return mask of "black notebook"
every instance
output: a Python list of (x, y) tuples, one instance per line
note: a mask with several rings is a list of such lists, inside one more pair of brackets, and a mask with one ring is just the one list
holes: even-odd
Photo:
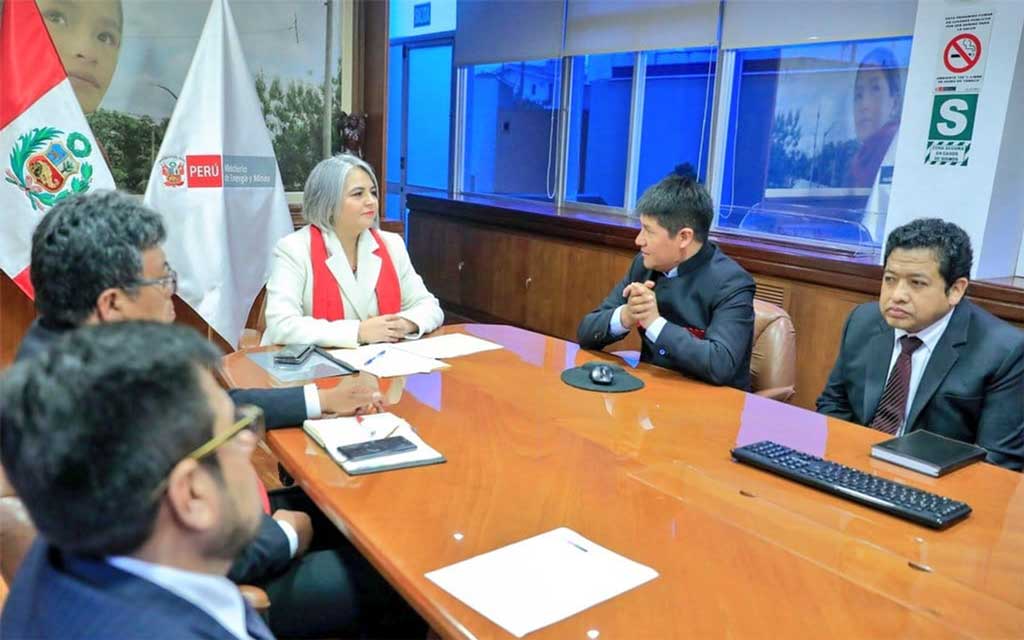
[(871, 456), (895, 464), (935, 477), (940, 476), (984, 458), (986, 453), (985, 449), (974, 445), (955, 440), (924, 430), (916, 430), (909, 434), (888, 440), (872, 446)]

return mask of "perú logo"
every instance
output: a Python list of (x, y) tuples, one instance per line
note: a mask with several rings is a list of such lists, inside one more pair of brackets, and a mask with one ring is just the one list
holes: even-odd
[(74, 194), (83, 193), (89, 189), (93, 172), (92, 165), (87, 162), (79, 162), (91, 155), (92, 145), (86, 136), (78, 132), (72, 132), (65, 136), (61, 130), (51, 127), (35, 128), (20, 137), (10, 152), (10, 164), (5, 173), (6, 181), (21, 189), (29, 199), (34, 210), (44, 210)]
[(161, 172), (164, 179), (163, 185), (167, 187), (180, 187), (185, 185), (185, 181), (184, 177), (186, 164), (184, 159), (174, 156), (168, 156), (160, 160)]
[(187, 155), (186, 160), (188, 188), (217, 188), (223, 186), (222, 162), (221, 154), (215, 155)]

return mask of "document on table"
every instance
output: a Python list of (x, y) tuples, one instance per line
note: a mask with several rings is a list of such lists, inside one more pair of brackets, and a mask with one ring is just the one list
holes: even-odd
[(557, 622), (654, 579), (659, 575), (654, 569), (632, 561), (598, 545), (569, 529), (562, 527), (425, 574), (427, 578), (467, 605), (517, 637)]
[(328, 351), (332, 356), (348, 364), (357, 369), (382, 378), (424, 373), (450, 366), (438, 360), (402, 350), (392, 345), (382, 344), (363, 345), (356, 349), (336, 349)]
[(395, 348), (429, 358), (440, 359), (454, 358), (485, 351), (503, 349), (502, 345), (465, 334), (450, 334), (446, 335), (396, 343)]

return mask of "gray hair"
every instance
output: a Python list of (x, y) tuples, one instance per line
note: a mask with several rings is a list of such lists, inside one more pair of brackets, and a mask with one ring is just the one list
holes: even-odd
[(379, 186), (374, 172), (371, 166), (359, 157), (349, 154), (340, 154), (320, 161), (312, 170), (304, 186), (303, 215), (305, 221), (326, 230), (332, 230), (334, 225), (334, 215), (342, 199), (345, 181), (352, 168), (362, 168), (370, 177), (379, 194)]

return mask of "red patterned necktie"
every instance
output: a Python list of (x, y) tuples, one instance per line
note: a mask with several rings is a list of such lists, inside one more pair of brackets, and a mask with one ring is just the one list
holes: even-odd
[(923, 343), (920, 339), (914, 336), (904, 336), (900, 338), (901, 351), (891, 371), (882, 396), (870, 426), (883, 432), (891, 434), (896, 434), (904, 418), (911, 375), (911, 363), (912, 355)]

